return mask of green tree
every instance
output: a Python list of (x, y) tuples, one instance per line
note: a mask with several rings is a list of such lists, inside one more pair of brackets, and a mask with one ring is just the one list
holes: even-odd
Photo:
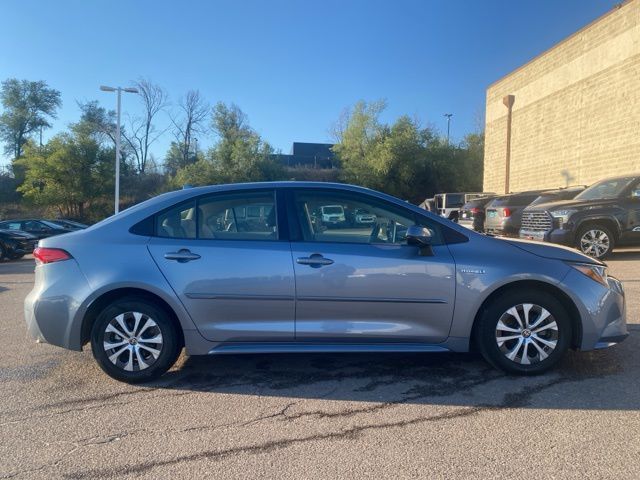
[(376, 189), (416, 203), (438, 192), (474, 190), (480, 190), (482, 181), (482, 135), (468, 135), (461, 146), (451, 145), (441, 139), (433, 129), (422, 127), (417, 120), (403, 115), (390, 125), (380, 122), (380, 115), (385, 107), (385, 102), (379, 101), (370, 103), (358, 102), (343, 118), (336, 130), (337, 142), (334, 148), (342, 166), (340, 177), (344, 181)]
[(49, 87), (45, 81), (30, 81), (11, 78), (2, 82), (0, 89), (0, 100), (4, 110), (0, 117), (0, 139), (5, 143), (4, 154), (11, 155), (15, 160), (23, 155), (23, 148), (27, 140), (41, 129), (50, 127), (50, 120), (56, 118), (56, 112), (61, 104), (60, 92)]
[(273, 160), (273, 148), (266, 142), (249, 126), (246, 115), (235, 105), (227, 105), (219, 102), (213, 109), (212, 127), (218, 138), (217, 143), (210, 149), (205, 158), (200, 159), (196, 162), (178, 170), (174, 183), (177, 187), (184, 184), (200, 185), (223, 183), (275, 180), (285, 178), (285, 174), (282, 167)]
[(90, 130), (86, 123), (82, 121), (71, 126), (70, 131), (56, 135), (41, 148), (27, 144), (22, 158), (16, 161), (25, 171), (25, 179), (18, 189), (24, 196), (26, 200), (40, 206), (55, 208), (61, 216), (83, 219), (89, 217), (87, 208), (101, 202), (113, 186), (113, 160), (115, 153), (114, 148), (105, 148), (95, 137), (95, 133)]

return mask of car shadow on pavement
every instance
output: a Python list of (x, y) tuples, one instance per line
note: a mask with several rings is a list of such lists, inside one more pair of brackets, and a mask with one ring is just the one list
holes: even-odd
[(636, 250), (616, 250), (611, 253), (609, 257), (607, 257), (606, 262), (613, 261), (627, 261), (640, 260), (640, 251)]
[(492, 368), (476, 354), (310, 354), (229, 355), (210, 357), (183, 357), (176, 367), (157, 382), (147, 385), (155, 388), (217, 393), (364, 402), (374, 402), (378, 404), (434, 404), (491, 408), (520, 407), (562, 409), (640, 410), (640, 380), (637, 365), (640, 340), (639, 327), (626, 342), (611, 349), (592, 352), (570, 352), (557, 369), (544, 375), (532, 377), (509, 376)]

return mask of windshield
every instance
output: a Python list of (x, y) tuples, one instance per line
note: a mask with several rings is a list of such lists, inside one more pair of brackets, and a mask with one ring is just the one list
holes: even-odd
[(621, 178), (605, 180), (597, 183), (588, 188), (574, 198), (577, 200), (587, 200), (610, 199), (618, 198), (622, 193), (637, 177), (624, 177)]
[(40, 220), (40, 222), (51, 228), (58, 229), (62, 229), (63, 227), (59, 224), (58, 224), (44, 220)]

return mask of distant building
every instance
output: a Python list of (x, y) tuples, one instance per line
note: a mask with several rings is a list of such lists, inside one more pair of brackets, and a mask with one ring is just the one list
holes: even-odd
[(299, 167), (318, 169), (331, 169), (337, 166), (335, 154), (332, 150), (333, 144), (319, 143), (294, 142), (290, 154), (275, 154), (274, 159), (286, 167), (294, 168)]
[[(581, 184), (590, 184), (607, 176), (640, 173), (640, 0), (629, 0), (491, 85), (487, 89), (484, 174), (484, 191), (507, 192)], [(507, 144), (510, 133), (510, 150)]]

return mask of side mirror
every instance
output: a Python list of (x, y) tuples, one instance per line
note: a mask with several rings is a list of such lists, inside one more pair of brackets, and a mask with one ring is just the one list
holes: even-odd
[(412, 225), (407, 229), (406, 236), (407, 242), (409, 245), (413, 245), (419, 247), (419, 256), (433, 256), (432, 243), (432, 238), (431, 231), (427, 228), (417, 225)]

